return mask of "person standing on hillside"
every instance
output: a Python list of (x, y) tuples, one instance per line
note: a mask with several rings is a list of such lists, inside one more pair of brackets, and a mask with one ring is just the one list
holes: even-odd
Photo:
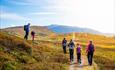
[(31, 31), (32, 40), (34, 43), (35, 33), (34, 31)]
[(24, 29), (25, 33), (24, 39), (26, 39), (27, 41), (28, 38), (30, 26), (30, 23), (26, 24), (28, 25), (24, 25)]
[(67, 41), (65, 37), (62, 42), (62, 45), (64, 54), (66, 54), (66, 51)]
[(86, 50), (87, 54), (88, 61), (89, 65), (92, 65), (93, 56), (95, 49), (93, 44), (92, 41), (89, 41), (89, 43)]
[(74, 59), (74, 49), (75, 45), (72, 39), (71, 39), (68, 45), (69, 49), (70, 57), (70, 63), (72, 63)]
[(80, 63), (81, 63), (81, 46), (78, 42), (76, 50), (77, 54), (77, 62)]

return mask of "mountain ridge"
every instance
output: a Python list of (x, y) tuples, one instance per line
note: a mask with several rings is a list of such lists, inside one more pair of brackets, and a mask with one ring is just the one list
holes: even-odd
[(86, 33), (95, 34), (102, 35), (106, 36), (111, 37), (115, 36), (115, 34), (109, 33), (104, 33), (97, 30), (95, 30), (90, 28), (86, 28), (74, 26), (61, 25), (53, 24), (46, 27), (50, 28), (49, 29), (57, 33), (70, 33), (75, 32)]
[(61, 25), (53, 25), (55, 24), (47, 26), (48, 28), (57, 33), (66, 33), (79, 32), (90, 33), (97, 34), (101, 34), (103, 33), (96, 30), (88, 28), (84, 28), (75, 26), (71, 26)]
[[(99, 31), (92, 29), (88, 28), (84, 28), (75, 26), (71, 26), (63, 25), (51, 24), (53, 25), (41, 26), (33, 26), (29, 27), (32, 29), (30, 30), (35, 30), (36, 31), (44, 34), (55, 33), (62, 34), (75, 32), (82, 33), (86, 33), (95, 34), (107, 36), (111, 36), (109, 37), (115, 36), (115, 34), (107, 33), (103, 33)], [(22, 30), (21, 31), (23, 30), (23, 26), (17, 26), (13, 27), (10, 27), (2, 29), (3, 30), (7, 30), (12, 31), (13, 28), (14, 30), (18, 28)]]

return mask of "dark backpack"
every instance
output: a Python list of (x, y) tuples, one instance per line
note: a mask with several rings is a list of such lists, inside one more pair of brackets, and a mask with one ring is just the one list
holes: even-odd
[(75, 46), (74, 45), (73, 41), (72, 43), (71, 41), (68, 46), (71, 47)]
[(89, 46), (89, 50), (90, 52), (94, 52), (94, 45), (90, 44)]
[(27, 26), (25, 24), (24, 27), (24, 31), (26, 31)]
[(63, 40), (63, 44), (62, 42), (63, 46), (66, 46), (67, 41), (65, 40)]

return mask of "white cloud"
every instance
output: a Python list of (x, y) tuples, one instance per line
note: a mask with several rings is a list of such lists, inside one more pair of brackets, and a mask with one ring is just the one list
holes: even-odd
[(30, 3), (22, 2), (12, 1), (13, 4), (20, 5), (30, 5)]
[(27, 20), (28, 19), (29, 21), (29, 18), (23, 17), (17, 14), (13, 13), (4, 13), (6, 12), (2, 13), (4, 12), (0, 13), (1, 15), (0, 14), (0, 19), (4, 19), (11, 20)]
[(90, 28), (103, 32), (113, 33), (115, 32), (114, 29), (114, 25), (115, 21), (114, 16), (114, 0), (56, 0), (55, 4), (56, 2), (55, 6), (51, 7), (54, 9), (56, 9), (56, 10), (61, 12), (62, 14), (63, 12), (63, 16), (59, 16), (60, 19), (61, 17), (61, 21), (59, 22), (58, 20), (58, 23), (62, 22), (60, 23), (67, 25), (85, 27)]
[(34, 6), (41, 5), (45, 4), (44, 5), (46, 4), (47, 5), (53, 1), (43, 0), (33, 0), (35, 1), (31, 0), (7, 0), (5, 1), (9, 2), (13, 4), (20, 5), (29, 5)]
[(53, 15), (57, 13), (54, 12), (33, 12), (35, 13), (30, 13), (30, 15)]
[(23, 1), (19, 0), (21, 1), (17, 0), (5, 0), (8, 2), (12, 4), (19, 5), (31, 5), (31, 3), (30, 3), (25, 0), (26, 1)]

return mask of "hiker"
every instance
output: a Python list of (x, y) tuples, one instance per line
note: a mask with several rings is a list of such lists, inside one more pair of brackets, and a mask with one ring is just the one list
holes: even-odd
[(64, 54), (66, 54), (66, 51), (67, 41), (65, 37), (62, 42), (62, 45)]
[(24, 29), (25, 33), (24, 39), (26, 39), (27, 41), (29, 33), (30, 23), (26, 24), (28, 25), (24, 25)]
[(93, 56), (95, 49), (93, 44), (92, 41), (89, 41), (89, 43), (86, 50), (87, 54), (88, 61), (89, 65), (92, 65)]
[(77, 62), (81, 64), (81, 46), (78, 42), (76, 50), (77, 54)]
[(34, 41), (35, 36), (35, 32), (33, 31), (31, 31), (32, 41)]
[(71, 40), (73, 39), (71, 39), (69, 44), (68, 44), (70, 56), (70, 61), (71, 63), (74, 59), (74, 49), (75, 45), (73, 41)]

